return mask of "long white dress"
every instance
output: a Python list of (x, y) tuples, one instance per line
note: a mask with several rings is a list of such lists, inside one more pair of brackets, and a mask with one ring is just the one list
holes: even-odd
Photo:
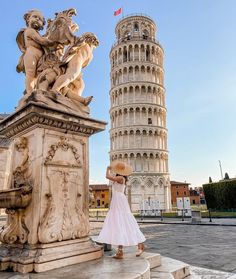
[(131, 212), (127, 199), (124, 193), (125, 185), (114, 182), (112, 185), (112, 197), (111, 201), (110, 208), (104, 221), (103, 227), (98, 237), (97, 242), (110, 244), (115, 245), (131, 246), (136, 245), (145, 241), (146, 240), (143, 234), (140, 230), (136, 220)]

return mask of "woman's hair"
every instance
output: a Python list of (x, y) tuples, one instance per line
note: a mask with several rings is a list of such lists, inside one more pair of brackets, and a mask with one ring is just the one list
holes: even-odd
[(123, 175), (117, 174), (116, 175), (116, 176), (120, 176), (124, 178), (125, 180), (125, 185), (128, 180), (128, 177)]

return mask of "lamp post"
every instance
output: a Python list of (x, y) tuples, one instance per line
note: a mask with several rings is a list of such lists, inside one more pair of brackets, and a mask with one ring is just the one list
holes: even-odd
[(221, 174), (221, 178), (223, 181), (223, 174), (222, 170), (221, 161), (219, 159), (219, 165)]

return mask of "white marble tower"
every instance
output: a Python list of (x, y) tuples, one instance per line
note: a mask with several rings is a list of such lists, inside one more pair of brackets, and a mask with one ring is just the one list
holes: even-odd
[(159, 200), (162, 209), (169, 210), (171, 205), (169, 172), (168, 167), (167, 133), (166, 124), (166, 113), (164, 80), (163, 59), (164, 53), (163, 49), (156, 39), (156, 34), (157, 28), (155, 23), (150, 17), (142, 15), (133, 15), (122, 18), (117, 24), (115, 30), (116, 36), (116, 41), (110, 52), (110, 59), (111, 67), (110, 78), (111, 82), (110, 97), (110, 118), (111, 122), (110, 137), (110, 161), (120, 160), (127, 162), (133, 166), (134, 172), (130, 178), (128, 184), (128, 197), (133, 211), (138, 211), (140, 204), (143, 200)]

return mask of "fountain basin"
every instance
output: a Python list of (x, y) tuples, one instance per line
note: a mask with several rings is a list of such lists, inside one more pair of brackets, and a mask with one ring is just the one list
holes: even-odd
[(0, 208), (11, 209), (17, 209), (26, 208), (29, 204), (31, 202), (32, 196), (32, 187), (27, 185), (28, 186), (24, 186), (17, 188), (5, 190), (1, 190), (0, 193)]

